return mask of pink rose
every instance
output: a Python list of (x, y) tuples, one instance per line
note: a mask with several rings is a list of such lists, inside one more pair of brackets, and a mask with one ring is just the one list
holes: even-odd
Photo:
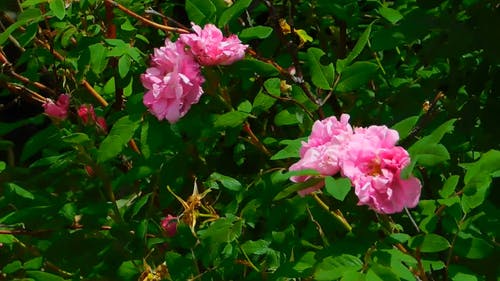
[(185, 51), (184, 46), (180, 41), (173, 43), (166, 39), (165, 46), (154, 50), (154, 54), (151, 59), (151, 66), (146, 71), (146, 73), (141, 75), (141, 80), (145, 88), (148, 90), (143, 97), (143, 102), (150, 112), (160, 120), (166, 119), (171, 123), (175, 123), (188, 112), (192, 104), (196, 104), (203, 93), (201, 85), (204, 81), (200, 71), (200, 66), (194, 59), (191, 54)]
[(202, 29), (199, 25), (192, 24), (192, 29), (196, 32), (193, 34), (181, 34), (179, 40), (189, 47), (189, 49), (196, 58), (199, 63), (204, 66), (219, 65), (228, 65), (240, 60), (244, 57), (246, 49), (248, 45), (241, 44), (241, 42), (235, 34), (228, 37), (224, 37), (220, 29), (218, 29), (214, 24), (208, 24)]
[(312, 147), (320, 146), (325, 144), (329, 144), (340, 145), (346, 143), (346, 138), (349, 138), (353, 131), (349, 123), (350, 116), (347, 114), (342, 114), (339, 121), (335, 116), (329, 117), (323, 120), (315, 122), (312, 129), (311, 134), (308, 139), (308, 143), (303, 143), (302, 147), (300, 151), (302, 157), (308, 149)]
[(70, 99), (68, 95), (64, 94), (61, 94), (58, 99), (55, 103), (51, 99), (47, 98), (46, 102), (42, 105), (44, 109), (45, 114), (46, 114), (51, 117), (63, 120), (67, 117)]
[(164, 229), (167, 235), (167, 236), (171, 237), (175, 236), (177, 229), (177, 225), (178, 217), (175, 217), (169, 214), (169, 215), (162, 220), (161, 223), (162, 228)]
[(377, 212), (386, 214), (390, 214), (400, 212), (406, 207), (411, 208), (416, 206), (420, 196), (421, 184), (419, 180), (413, 176), (407, 179), (401, 179), (401, 172), (410, 162), (410, 158), (408, 152), (403, 148), (395, 145), (399, 137), (397, 131), (389, 129), (384, 126), (372, 126), (368, 128), (356, 128), (355, 133), (349, 143), (341, 165), (342, 174), (350, 179), (355, 188), (355, 193), (359, 199), (359, 205), (366, 205)]

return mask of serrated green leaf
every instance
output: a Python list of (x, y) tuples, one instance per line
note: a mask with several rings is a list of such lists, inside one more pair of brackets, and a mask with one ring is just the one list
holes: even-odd
[(334, 67), (332, 62), (327, 65), (321, 64), (320, 60), (325, 54), (323, 50), (316, 48), (312, 47), (307, 50), (307, 57), (310, 69), (311, 80), (316, 87), (327, 90), (333, 89), (332, 88), (334, 80)]
[(325, 177), (325, 187), (327, 192), (331, 195), (338, 200), (343, 201), (351, 189), (352, 185), (349, 179), (347, 178), (342, 178), (336, 179), (332, 177)]
[(269, 78), (271, 79), (267, 79), (264, 83), (264, 88), (267, 92), (273, 96), (279, 97), (281, 94), (281, 80), (278, 78)]
[(2, 272), (6, 274), (11, 274), (23, 268), (23, 267), (22, 263), (18, 260), (16, 260), (9, 263), (3, 267)]
[(67, 136), (64, 136), (60, 139), (64, 142), (72, 144), (83, 144), (90, 141), (90, 139), (88, 135), (84, 133), (74, 133)]
[(101, 143), (98, 150), (97, 161), (102, 163), (111, 159), (118, 155), (123, 149), (127, 143), (133, 136), (140, 123), (140, 120), (131, 118), (132, 117), (128, 115), (123, 117), (116, 121), (108, 135)]
[(6, 163), (4, 161), (0, 161), (0, 173), (4, 171), (6, 167)]
[(24, 261), (23, 267), (24, 269), (29, 270), (37, 270), (41, 268), (43, 264), (43, 257), (37, 257), (35, 258), (34, 258), (25, 262)]

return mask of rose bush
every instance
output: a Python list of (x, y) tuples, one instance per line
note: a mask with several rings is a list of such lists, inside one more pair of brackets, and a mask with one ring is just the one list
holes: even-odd
[(0, 1), (0, 280), (450, 280), (496, 280), (498, 275), (498, 181), (500, 157), (496, 119), (500, 106), (497, 94), (500, 44), (490, 29), (498, 23), (498, 5), (492, 1), (314, 1), (188, 0), (184, 1), (44, 0)]

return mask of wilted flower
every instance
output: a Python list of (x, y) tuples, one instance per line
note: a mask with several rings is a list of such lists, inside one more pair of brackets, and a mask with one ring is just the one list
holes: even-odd
[(164, 229), (167, 235), (167, 236), (171, 237), (175, 236), (175, 235), (177, 231), (177, 227), (178, 217), (175, 217), (169, 214), (169, 215), (162, 220), (161, 223), (162, 228)]
[(58, 98), (58, 99), (54, 104), (54, 101), (48, 98), (47, 98), (45, 103), (42, 105), (44, 109), (45, 114), (49, 115), (47, 116), (53, 117), (59, 119), (64, 119), (67, 117), (69, 105), (70, 98), (69, 96), (65, 94), (61, 94)]
[(199, 25), (192, 24), (192, 27), (196, 34), (181, 34), (179, 40), (189, 47), (190, 50), (200, 64), (204, 66), (219, 65), (228, 65), (240, 60), (244, 57), (246, 48), (249, 46), (242, 44), (237, 35), (231, 35), (228, 37), (224, 37), (220, 29), (218, 29), (214, 24), (208, 24), (202, 29)]
[(200, 72), (200, 66), (194, 59), (191, 54), (184, 49), (184, 45), (179, 41), (174, 43), (166, 39), (165, 46), (154, 50), (154, 54), (151, 59), (151, 66), (146, 71), (146, 73), (141, 75), (141, 80), (144, 86), (148, 91), (144, 94), (143, 102), (150, 112), (160, 120), (166, 119), (171, 123), (175, 123), (188, 112), (192, 104), (196, 104), (203, 93), (201, 84), (205, 81)]

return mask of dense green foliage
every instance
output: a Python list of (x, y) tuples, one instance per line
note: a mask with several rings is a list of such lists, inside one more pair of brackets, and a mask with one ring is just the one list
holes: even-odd
[[(0, 144), (0, 280), (134, 280), (160, 277), (170, 280), (496, 280), (500, 277), (498, 241), (499, 221), (500, 131), (496, 128), (500, 109), (500, 38), (493, 32), (500, 24), (498, 1), (467, 0), (457, 1), (396, 1), (306, 0), (286, 1), (236, 0), (231, 4), (222, 0), (150, 1), (119, 0), (126, 12), (102, 0), (22, 0), (18, 8), (14, 1), (2, 1), (2, 9), (16, 12), (1, 14), (0, 46), (2, 50)], [(325, 188), (318, 195), (301, 197), (294, 192), (305, 186), (291, 183), (288, 167), (297, 160), (301, 141), (309, 135), (313, 121), (348, 112), (354, 125), (384, 124), (399, 131), (402, 145), (411, 153), (412, 163), (407, 169), (424, 183), (419, 207), (397, 215), (380, 215), (357, 203), (357, 198), (343, 178), (327, 178)], [(172, 18), (184, 25), (214, 23), (228, 34), (236, 34), (251, 47), (245, 59), (229, 66), (204, 67), (204, 95), (178, 123), (160, 122), (148, 113), (141, 100), (145, 91), (139, 77), (147, 68), (149, 55), (167, 39), (178, 37), (131, 15), (174, 26)], [(44, 115), (38, 95), (55, 99), (61, 92), (72, 95), (70, 118), (56, 123)], [(109, 133), (81, 123), (75, 111), (79, 104), (93, 104), (98, 115), (107, 118)], [(163, 216), (180, 214), (197, 216), (193, 226), (181, 221), (173, 238), (160, 227)], [(203, 195), (199, 206), (181, 205), (192, 194), (195, 184)], [(352, 230), (335, 219), (344, 215)], [(162, 263), (170, 273), (160, 274)]]

